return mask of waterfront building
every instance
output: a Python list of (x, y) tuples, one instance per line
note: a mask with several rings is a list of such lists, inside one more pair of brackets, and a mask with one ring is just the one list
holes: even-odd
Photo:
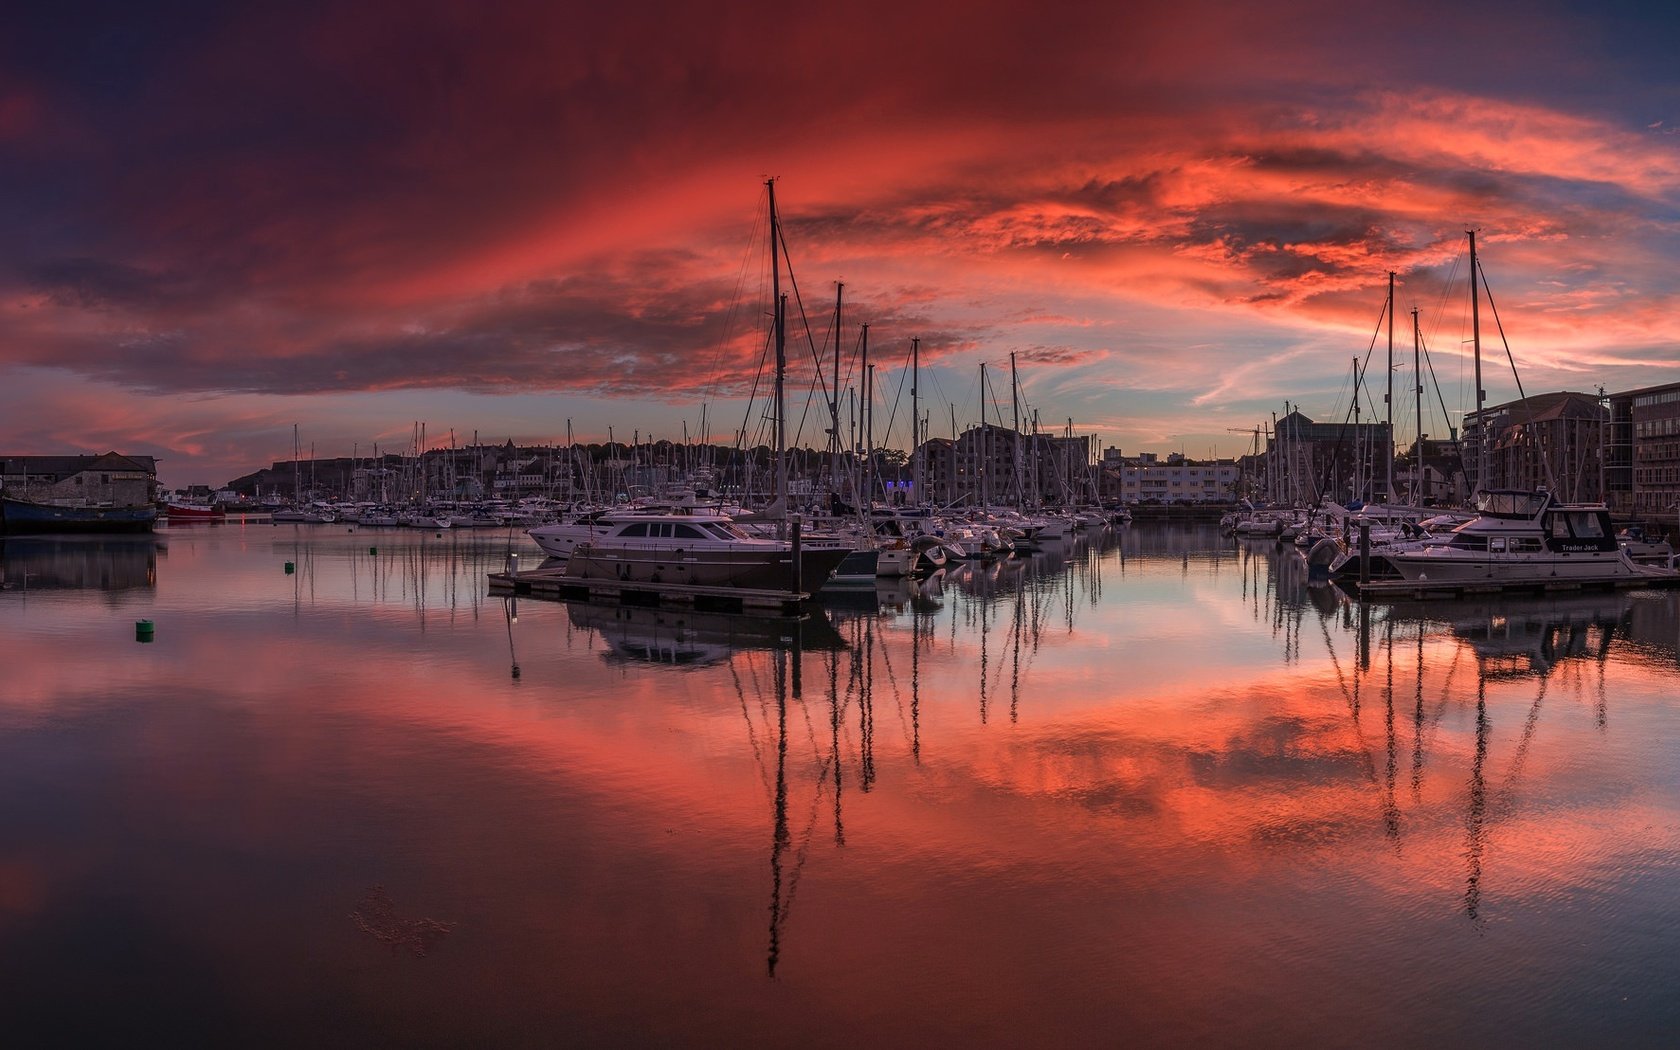
[(1605, 454), (1606, 497), (1613, 512), (1673, 524), (1680, 499), (1680, 381), (1609, 395), (1607, 411), (1608, 421)]
[(1242, 473), (1238, 461), (1234, 459), (1191, 460), (1178, 453), (1169, 454), (1163, 463), (1155, 453), (1144, 453), (1125, 458), (1117, 448), (1108, 448), (1103, 455), (1103, 499), (1128, 503), (1189, 503), (1230, 502), (1238, 498), (1238, 486)]
[(964, 432), (954, 440), (931, 438), (921, 445), (923, 483), (932, 499), (948, 505), (1017, 504), (1030, 506), (1072, 504), (1094, 500), (1095, 473), (1092, 463), (1094, 440), (1091, 436), (1058, 436), (1046, 434), (1021, 434), (1013, 429), (984, 423)]
[(1425, 435), (1396, 457), (1395, 478), (1398, 498), (1408, 503), (1419, 506), (1463, 505), (1469, 500), (1469, 487), (1464, 468), (1460, 443), (1457, 439), (1432, 439)]
[(1276, 422), (1256, 471), (1264, 486), (1261, 495), (1273, 502), (1308, 506), (1324, 499), (1378, 501), (1385, 499), (1392, 446), (1392, 430), (1387, 423), (1321, 423), (1294, 410)]
[(100, 455), (0, 457), (0, 490), (10, 497), (42, 503), (62, 505), (130, 507), (149, 506), (156, 502), (159, 491), (156, 474), (156, 458), (149, 456), (126, 456), (113, 451)]
[[(1548, 488), (1566, 502), (1596, 502), (1606, 499), (1602, 458), (1610, 415), (1599, 394), (1562, 391), (1535, 395), (1465, 415), (1463, 433), (1463, 454), (1466, 469), (1476, 490)], [(1486, 477), (1476, 477), (1485, 464)]]

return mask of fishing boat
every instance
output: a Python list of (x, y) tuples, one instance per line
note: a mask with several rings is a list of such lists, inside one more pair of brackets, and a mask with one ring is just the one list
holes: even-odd
[(165, 504), (165, 517), (170, 524), (184, 524), (216, 522), (224, 522), (227, 517), (226, 510), (210, 504), (170, 501)]
[(152, 530), (158, 515), (157, 507), (151, 505), (133, 506), (102, 506), (46, 504), (7, 496), (0, 498), (0, 533), (12, 534), (146, 532)]
[(1637, 563), (1617, 541), (1606, 505), (1558, 503), (1548, 491), (1494, 490), (1479, 494), (1476, 517), (1454, 530), (1449, 540), (1412, 549), (1390, 548), (1384, 555), (1402, 580), (1452, 584), (1489, 582), (1514, 587), (1572, 582), (1607, 584), (1680, 579), (1680, 570)]
[(736, 588), (811, 593), (819, 590), (850, 551), (845, 549), (801, 546), (795, 571), (794, 546), (790, 541), (750, 536), (727, 517), (667, 513), (622, 516), (609, 524), (603, 532), (573, 546), (566, 563), (566, 578), (581, 581), (597, 580), (661, 585)]

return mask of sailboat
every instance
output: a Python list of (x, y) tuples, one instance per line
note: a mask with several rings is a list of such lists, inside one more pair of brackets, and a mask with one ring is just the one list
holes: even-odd
[[(1680, 569), (1636, 563), (1618, 541), (1605, 503), (1561, 503), (1548, 490), (1484, 489), (1477, 493), (1477, 517), (1453, 530), (1448, 542), (1428, 544), (1414, 549), (1389, 549), (1386, 558), (1403, 580), (1414, 583), (1491, 584), (1503, 587), (1650, 584), (1680, 581)], [(1471, 307), (1478, 417), (1483, 419), (1477, 258), (1474, 231), (1468, 232)], [(1478, 487), (1486, 481), (1486, 439), (1479, 441)]]
[(293, 459), (294, 489), (293, 503), (291, 507), (276, 509), (270, 519), (276, 524), (288, 523), (301, 524), (322, 524), (334, 522), (335, 518), (334, 514), (304, 505), (302, 498), (300, 458), (301, 454), (297, 424), (294, 424), (294, 455)]
[(767, 181), (776, 369), (776, 486), (775, 497), (777, 537), (751, 536), (726, 514), (691, 514), (692, 508), (675, 508), (667, 513), (610, 516), (602, 533), (580, 541), (553, 531), (535, 537), (551, 555), (559, 553), (550, 543), (574, 542), (566, 558), (566, 579), (584, 581), (611, 581), (676, 587), (745, 588), (812, 594), (821, 589), (851, 548), (799, 544), (787, 540), (788, 470), (784, 389), (786, 370), (785, 317), (787, 303), (780, 291), (780, 223), (775, 201), (774, 180)]

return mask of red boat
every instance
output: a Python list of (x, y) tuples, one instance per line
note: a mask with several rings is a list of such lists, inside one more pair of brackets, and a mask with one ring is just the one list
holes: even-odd
[(171, 502), (166, 503), (167, 520), (172, 524), (181, 524), (197, 522), (222, 522), (226, 520), (226, 512), (222, 508), (206, 504), (193, 504)]

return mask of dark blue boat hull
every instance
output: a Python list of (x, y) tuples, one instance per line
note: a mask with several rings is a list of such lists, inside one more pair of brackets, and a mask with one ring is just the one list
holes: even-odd
[(15, 535), (32, 534), (93, 533), (135, 533), (152, 531), (158, 512), (153, 506), (125, 507), (61, 507), (0, 496), (0, 533)]

